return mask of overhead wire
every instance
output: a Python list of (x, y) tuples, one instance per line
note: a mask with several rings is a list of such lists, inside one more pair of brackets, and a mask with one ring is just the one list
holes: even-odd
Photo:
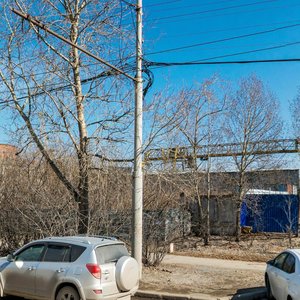
[[(33, 94), (30, 96), (38, 96), (46, 93), (49, 92), (57, 91), (67, 89), (72, 87), (72, 83), (62, 85), (59, 83), (56, 83), (52, 84), (46, 84), (42, 87), (46, 89), (51, 88), (47, 91), (40, 91)], [(104, 71), (99, 74), (95, 76), (91, 77), (81, 80), (81, 83), (84, 84), (102, 77), (108, 77), (110, 76), (119, 74), (118, 72), (110, 70), (111, 71)], [(29, 78), (33, 76), (38, 76), (42, 75), (53, 74), (53, 71), (45, 71), (47, 72), (42, 72), (33, 74), (29, 74), (28, 77)], [(130, 71), (134, 71), (134, 68), (127, 63), (125, 63), (126, 67), (127, 66), (126, 70)], [(13, 91), (17, 92), (20, 92), (26, 90), (28, 90), (28, 86), (27, 88), (22, 88), (16, 89)], [(128, 5), (132, 6), (136, 6), (125, 0), (120, 0), (120, 1), (125, 3)], [(21, 96), (16, 99), (16, 100), (20, 100), (28, 98), (28, 96)], [(85, 66), (83, 67), (91, 66), (99, 64), (100, 63), (93, 63)], [(7, 103), (7, 101), (3, 101), (0, 103)], [(8, 92), (0, 92), (0, 93), (5, 94)], [(122, 65), (123, 66), (124, 66), (124, 62), (123, 60)], [(120, 60), (113, 60), (116, 61), (120, 62)], [(131, 59), (131, 56), (127, 57)], [(22, 76), (25, 78), (28, 76)], [(12, 100), (7, 100), (10, 101), (14, 101)], [(33, 87), (31, 88), (35, 88), (37, 87)]]
[[(27, 78), (35, 77), (45, 75), (51, 74), (55, 74), (56, 71), (58, 71), (58, 70), (48, 70), (50, 71), (46, 71), (35, 73), (31, 73), (27, 75), (22, 75), (22, 78), (26, 79)], [(94, 62), (96, 63), (85, 64), (87, 65), (81, 65), (81, 68), (85, 68), (94, 66), (99, 65), (100, 65), (99, 62)], [(28, 62), (36, 60), (36, 58), (25, 61), (19, 62), (18, 65)], [(117, 59), (115, 60), (110, 60), (107, 62), (113, 63), (120, 62), (119, 58), (117, 61)], [(125, 63), (123, 62), (121, 67), (124, 66), (128, 65), (128, 63), (126, 61)], [(60, 69), (59, 71), (62, 72), (69, 70), (67, 68), (65, 69)], [(130, 59), (133, 57), (131, 56), (130, 56), (126, 59)], [(115, 64), (118, 66), (120, 66), (120, 64)], [(104, 71), (102, 73), (106, 72), (108, 71)], [(18, 67), (16, 64), (16, 68)], [(24, 88), (25, 90), (28, 88)], [(132, 70), (131, 68), (130, 70)], [(0, 93), (1, 95), (1, 91)]]
[(132, 3), (128, 1), (124, 0), (120, 0), (120, 2), (122, 2), (131, 7), (136, 7), (136, 4), (134, 3)]
[[(235, 53), (217, 56), (201, 59), (185, 62), (158, 62), (150, 61), (144, 58), (143, 69), (143, 73), (148, 77), (147, 79), (148, 81), (144, 89), (144, 94), (146, 94), (149, 89), (152, 85), (154, 80), (154, 77), (150, 69), (151, 68), (156, 68), (176, 66), (201, 65), (234, 64), (264, 63), (289, 62), (296, 62), (300, 61), (300, 58), (281, 59), (277, 59), (271, 60), (272, 59), (258, 60), (250, 60), (228, 61), (218, 61), (212, 62), (208, 61), (219, 58), (223, 58), (246, 54), (257, 52), (266, 51), (286, 47), (294, 45), (300, 44), (300, 40), (296, 42), (293, 42), (275, 46), (257, 49)], [(84, 79), (80, 83), (85, 84), (97, 79), (111, 76), (116, 75), (116, 72), (110, 71), (104, 71), (95, 76)], [(50, 88), (47, 92), (51, 92), (63, 90), (67, 89), (72, 87), (72, 84), (60, 85), (57, 87), (58, 83), (54, 84), (48, 84), (43, 87), (46, 88)], [(46, 93), (46, 91), (41, 91), (36, 93), (32, 94), (32, 96), (38, 96), (42, 95)], [(125, 70), (128, 71), (133, 71), (134, 67), (127, 64)], [(22, 100), (28, 98), (28, 96), (21, 96), (15, 100)], [(16, 89), (15, 92), (19, 92), (28, 89), (24, 88), (22, 89)], [(1, 103), (7, 103), (7, 101), (14, 101), (12, 100), (6, 100)], [(0, 94), (7, 94), (4, 92), (0, 92)]]
[(181, 62), (156, 62), (146, 61), (145, 59), (145, 64), (149, 67), (164, 67), (179, 66), (200, 65), (213, 65), (234, 64), (243, 64), (264, 63), (274, 63), (295, 62), (300, 62), (300, 58), (288, 58), (286, 59), (271, 59), (251, 60), (247, 60), (227, 61), (201, 61)]
[(205, 61), (219, 58), (223, 58), (247, 54), (258, 52), (267, 51), (276, 49), (283, 48), (295, 45), (299, 45), (300, 43), (300, 41), (295, 41), (297, 42), (293, 42), (279, 45), (275, 46), (272, 46), (264, 48), (257, 49), (246, 51), (229, 54), (216, 56), (208, 58), (197, 60), (198, 61)]
[[(289, 5), (273, 6), (271, 8), (267, 7), (248, 10), (244, 10), (232, 12), (222, 13), (204, 16), (201, 16), (201, 20), (214, 18), (226, 16), (237, 15), (241, 15), (247, 13), (247, 14), (257, 12), (261, 12), (266, 11), (270, 12), (270, 10), (279, 9), (283, 9), (287, 7), (296, 7), (300, 6), (299, 2), (298, 4)], [(189, 18), (173, 19), (165, 21), (159, 21), (159, 25), (166, 24), (173, 24), (188, 21), (192, 21), (192, 20), (197, 18), (198, 20), (198, 17), (187, 17)], [(155, 23), (156, 19), (146, 19), (144, 23)]]
[(187, 32), (180, 34), (161, 36), (159, 40), (172, 39), (180, 37), (194, 36), (199, 35), (204, 35), (212, 33), (217, 33), (221, 32), (234, 31), (247, 29), (263, 27), (288, 24), (295, 24), (300, 23), (300, 19), (296, 19), (298, 20), (292, 20), (284, 22), (276, 22), (261, 24), (250, 25), (244, 26), (235, 27), (223, 28), (218, 28), (210, 30), (201, 31), (188, 33)]
[[(187, 62), (157, 62), (149, 61), (145, 59), (145, 65), (149, 67), (163, 67), (174, 66), (187, 65), (208, 64), (222, 64), (251, 63), (252, 61), (245, 61), (225, 62), (227, 61), (221, 62), (207, 62), (214, 59), (224, 58), (241, 55), (259, 52), (272, 50), (300, 44), (300, 41), (296, 41), (298, 42), (293, 42), (280, 45), (263, 48), (246, 51), (217, 56), (201, 59), (191, 61)], [(255, 62), (295, 62), (300, 60), (300, 59), (296, 58), (292, 58), (290, 59), (259, 60), (253, 60), (254, 63)]]
[(158, 51), (154, 52), (146, 53), (146, 55), (154, 55), (164, 53), (177, 51), (196, 47), (213, 44), (223, 42), (239, 39), (255, 36), (269, 33), (277, 31), (300, 26), (300, 23), (297, 24), (289, 25), (275, 28), (263, 31), (256, 32), (242, 35), (225, 38), (216, 40), (198, 43), (190, 45), (172, 48)]
[[(41, 91), (31, 94), (31, 97), (41, 96), (41, 95), (52, 92), (66, 90), (72, 87), (71, 83), (64, 85), (59, 85), (57, 88), (58, 83), (54, 84), (45, 85), (44, 88), (51, 88), (46, 91)], [(100, 78), (113, 76), (119, 74), (115, 71), (112, 70), (108, 71), (104, 71), (95, 76), (94, 76), (81, 80), (81, 84), (85, 84), (98, 79)], [(152, 72), (146, 67), (143, 71), (143, 74), (147, 76), (147, 79), (145, 79), (146, 84), (143, 90), (143, 92), (144, 96), (145, 96), (152, 85), (154, 80), (154, 77)], [(14, 100), (10, 99), (5, 100), (0, 102), (0, 105), (3, 104), (17, 100), (17, 101), (27, 99), (28, 95), (27, 96), (23, 96), (19, 97)], [(130, 71), (134, 71), (135, 67), (127, 64), (126, 68), (126, 72)], [(15, 89), (14, 92), (19, 92), (24, 90), (28, 90), (28, 88), (24, 88), (22, 89)], [(8, 92), (0, 92), (0, 94), (5, 94)]]
[(267, 3), (276, 2), (279, 0), (263, 0), (265, 1), (260, 1), (244, 4), (234, 5), (226, 7), (210, 9), (202, 11), (187, 13), (175, 15), (167, 16), (162, 17), (158, 18), (149, 19), (148, 21), (155, 21), (171, 19), (182, 17), (185, 17), (195, 15), (203, 14), (220, 11), (228, 10), (237, 8), (253, 6)]
[(181, 0), (171, 0), (169, 1), (161, 2), (153, 4), (143, 5), (143, 7), (148, 7), (161, 6), (174, 3), (183, 1)]
[[(219, 1), (207, 3), (197, 3), (197, 6), (205, 6), (218, 4), (232, 2), (237, 1), (235, 0), (222, 0), (224, 1)], [(182, 6), (170, 7), (169, 6), (168, 11), (176, 10), (180, 10), (188, 8), (193, 8), (196, 6), (194, 5), (184, 5), (186, 6)], [(155, 9), (150, 11), (155, 12), (161, 12), (161, 11), (165, 12), (165, 10), (163, 9)], [(147, 4), (146, 7), (148, 7)]]
[[(82, 80), (81, 81), (82, 84), (85, 84), (100, 78), (112, 76), (117, 74), (117, 72), (115, 71), (109, 70), (111, 71), (104, 71), (94, 76), (86, 78)], [(47, 88), (51, 88), (46, 92), (51, 92), (63, 90), (67, 89), (72, 87), (72, 83), (63, 85), (56, 83), (54, 84), (47, 84), (42, 87)], [(31, 95), (32, 96), (38, 96), (42, 95), (46, 93), (45, 91), (40, 91)], [(26, 90), (28, 90), (28, 88), (22, 88), (18, 89), (13, 90), (16, 92), (20, 92)], [(28, 98), (28, 96), (22, 96), (15, 99), (18, 100), (22, 100)], [(126, 69), (126, 71), (132, 70), (135, 68), (133, 67), (128, 65)], [(0, 94), (5, 94), (8, 92), (0, 92)], [(58, 87), (56, 86), (59, 85)], [(9, 100), (12, 101), (14, 100)]]
[[(227, 38), (216, 40), (205, 42), (190, 45), (163, 50), (154, 52), (147, 53), (144, 55), (153, 55), (168, 52), (176, 51), (185, 49), (195, 47), (206, 45), (223, 42), (242, 38), (273, 32), (289, 28), (296, 27), (300, 26), (300, 22), (296, 24), (288, 25), (263, 31), (237, 36)], [(52, 71), (48, 71), (46, 72), (42, 72), (35, 74), (33, 74), (33, 76), (50, 74), (54, 72)], [(93, 63), (85, 66), (86, 67), (96, 65), (99, 63)], [(109, 62), (115, 62), (118, 60), (113, 60)], [(131, 58), (130, 56), (127, 58)], [(32, 75), (27, 75), (30, 76)]]
[[(300, 59), (297, 58), (293, 59), (264, 60), (236, 61), (225, 61), (209, 62), (208, 60), (233, 56), (251, 53), (276, 49), (298, 44), (300, 43), (300, 41), (259, 49), (257, 49), (241, 52), (223, 55), (187, 62), (153, 62), (145, 60), (145, 65), (144, 73), (150, 78), (149, 82), (153, 84), (153, 75), (149, 69), (151, 67), (159, 67), (187, 65), (206, 64), (228, 64), (245, 63), (280, 62), (284, 62), (299, 61)], [(147, 55), (151, 55), (158, 54), (166, 52), (177, 51), (183, 49), (195, 47), (214, 43), (218, 43), (236, 39), (248, 37), (256, 35), (263, 34), (294, 27), (300, 26), (300, 24), (292, 24), (294, 25), (283, 26), (281, 27), (254, 33), (237, 36), (211, 41), (190, 45), (149, 53), (144, 54)], [(101, 77), (115, 75), (114, 72), (104, 71), (96, 76), (84, 79), (81, 83), (86, 83)], [(253, 3), (236, 6), (227, 7), (222, 9), (227, 9), (244, 6), (256, 5), (269, 2), (274, 2), (278, 0), (268, 0), (266, 1), (260, 1)], [(68, 88), (72, 85), (68, 84), (63, 86), (55, 87), (52, 91)], [(180, 0), (175, 1), (169, 1), (161, 3), (163, 5), (169, 3), (179, 2)], [(129, 5), (134, 5), (127, 1), (123, 0), (119, 0)], [(147, 85), (147, 89), (145, 91), (149, 89), (151, 85)], [(193, 14), (198, 14), (202, 12), (196, 12)], [(149, 5), (151, 6), (155, 6), (160, 4)], [(43, 74), (52, 73), (50, 71)], [(19, 99), (27, 98), (26, 96)], [(205, 11), (201, 13), (205, 13), (209, 11)], [(167, 19), (168, 18), (173, 18), (170, 15)], [(41, 92), (39, 93), (43, 94), (46, 92)], [(33, 96), (37, 96), (41, 94), (37, 94)], [(173, 17), (179, 17), (178, 15)], [(222, 2), (227, 2), (225, 1), (219, 1)], [(221, 10), (222, 8), (217, 9)], [(188, 14), (184, 14), (185, 16)]]

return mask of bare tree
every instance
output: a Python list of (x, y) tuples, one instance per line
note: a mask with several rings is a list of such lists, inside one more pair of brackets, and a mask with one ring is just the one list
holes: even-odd
[[(176, 92), (170, 92), (172, 89), (167, 86), (167, 87), (153, 95), (149, 101), (147, 96), (145, 98), (144, 111), (146, 126), (144, 126), (145, 130), (144, 152), (147, 154), (147, 150), (160, 147), (163, 148), (167, 146), (173, 147), (172, 142), (174, 141), (170, 137), (175, 128), (182, 118), (176, 111), (174, 108), (174, 98), (177, 98)], [(144, 160), (147, 162), (147, 155)]]
[[(78, 227), (78, 233), (85, 233), (89, 231), (90, 208), (89, 204), (90, 178), (90, 170), (94, 163), (92, 158), (95, 153), (107, 153), (112, 143), (125, 142), (127, 129), (132, 125), (131, 114), (132, 106), (130, 89), (124, 87), (124, 81), (112, 71), (97, 64), (89, 57), (79, 52), (75, 46), (69, 46), (60, 40), (44, 32), (31, 23), (27, 24), (9, 10), (13, 1), (3, 1), (1, 11), (1, 58), (0, 69), (2, 101), (2, 107), (14, 112), (15, 132), (19, 134), (19, 143), (25, 147), (34, 143), (50, 167), (70, 194), (78, 208)], [(60, 1), (37, 1), (33, 0), (19, 1), (15, 0), (13, 5), (23, 13), (31, 15), (37, 20), (71, 41), (74, 44), (90, 50), (105, 59), (114, 60), (116, 65), (122, 66), (131, 54), (130, 33), (121, 27), (122, 15), (125, 19), (129, 8), (116, 0), (98, 1), (74, 0)], [(75, 171), (70, 173), (68, 169), (69, 158), (76, 159)]]
[(131, 169), (120, 165), (112, 165), (101, 169), (93, 170), (92, 174), (91, 185), (91, 231), (103, 235), (112, 235), (124, 238), (129, 242), (130, 238), (131, 214), (132, 178)]
[(261, 155), (256, 152), (257, 148), (257, 142), (276, 139), (281, 135), (282, 123), (279, 117), (278, 104), (277, 100), (273, 94), (265, 87), (262, 81), (255, 76), (251, 76), (241, 80), (238, 90), (232, 94), (229, 104), (226, 125), (226, 136), (227, 142), (237, 144), (240, 155), (234, 155), (233, 158), (237, 171), (236, 186), (236, 195), (235, 199), (236, 207), (236, 241), (240, 240), (241, 229), (240, 224), (240, 219), (241, 205), (249, 187), (245, 176), (247, 171), (265, 168), (271, 163), (268, 155)]
[(69, 194), (66, 194), (63, 184), (57, 178), (48, 165), (39, 160), (23, 156), (23, 158), (5, 158), (0, 160), (1, 168), (1, 199), (0, 203), (1, 241), (1, 251), (13, 250), (22, 245), (27, 241), (41, 237), (61, 234), (66, 235), (74, 234), (77, 228), (74, 223), (74, 212), (76, 216), (77, 209)]
[(299, 111), (300, 105), (300, 90), (299, 88), (297, 96), (290, 102), (290, 109), (292, 117), (292, 123), (294, 131), (294, 136), (297, 138), (299, 138), (300, 134), (300, 109)]
[[(190, 178), (188, 182), (188, 188), (192, 190), (193, 196), (197, 201), (198, 205), (199, 227), (198, 229), (199, 235), (203, 237), (205, 245), (209, 243), (210, 229), (209, 213), (210, 201), (210, 160), (209, 153), (205, 153), (204, 157), (199, 157), (199, 153), (198, 149), (202, 146), (206, 146), (216, 140), (218, 130), (217, 121), (220, 116), (224, 106), (225, 100), (224, 92), (216, 77), (213, 77), (203, 82), (198, 87), (182, 90), (173, 98), (174, 106), (172, 116), (177, 116), (175, 122), (176, 126), (172, 134), (168, 134), (168, 142), (173, 144), (174, 149), (173, 158), (176, 165), (179, 155), (186, 162), (190, 172)], [(202, 174), (203, 170), (207, 174), (206, 179), (206, 184), (203, 184), (203, 178)], [(178, 153), (185, 148), (187, 150), (185, 155)]]
[(143, 255), (144, 265), (158, 266), (170, 248), (170, 244), (178, 240), (182, 239), (185, 233), (189, 231), (188, 226), (184, 225), (189, 222), (189, 215), (180, 196), (181, 190), (179, 186), (180, 178), (171, 172), (160, 172), (154, 173), (148, 172), (145, 177), (144, 202), (144, 225), (143, 248)]
[(298, 215), (299, 214), (295, 213), (297, 211), (295, 198), (294, 199), (290, 196), (286, 196), (283, 203), (282, 204), (283, 215), (286, 217), (286, 221), (285, 228), (282, 228), (284, 233), (285, 232), (286, 232), (288, 236), (288, 242), (289, 248), (292, 248), (292, 238), (295, 233), (297, 227), (298, 221)]

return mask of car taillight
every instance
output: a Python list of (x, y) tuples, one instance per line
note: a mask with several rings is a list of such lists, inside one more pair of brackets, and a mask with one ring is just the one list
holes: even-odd
[(89, 271), (95, 278), (100, 279), (101, 277), (101, 269), (99, 265), (95, 264), (86, 264), (86, 266)]

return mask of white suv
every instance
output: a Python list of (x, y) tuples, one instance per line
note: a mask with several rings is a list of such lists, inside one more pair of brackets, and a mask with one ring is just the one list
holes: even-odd
[(8, 295), (19, 296), (29, 299), (74, 300), (122, 299), (127, 300), (138, 289), (139, 269), (137, 261), (129, 255), (124, 243), (113, 238), (103, 237), (75, 236), (67, 237), (52, 237), (34, 241), (26, 245), (11, 255), (0, 259), (0, 296)]

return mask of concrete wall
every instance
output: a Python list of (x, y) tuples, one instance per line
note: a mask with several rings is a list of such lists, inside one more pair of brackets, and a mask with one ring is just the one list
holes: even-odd
[[(225, 196), (227, 197), (211, 197), (209, 210), (210, 214), (210, 218), (211, 234), (218, 235), (233, 235), (235, 230), (234, 223), (235, 225), (235, 204), (231, 197)], [(195, 200), (190, 203), (189, 207), (189, 211), (191, 215), (191, 229), (194, 234), (199, 234), (199, 224), (200, 220), (198, 210), (198, 202)], [(207, 206), (207, 200), (204, 196), (201, 200), (203, 210), (205, 213)]]

